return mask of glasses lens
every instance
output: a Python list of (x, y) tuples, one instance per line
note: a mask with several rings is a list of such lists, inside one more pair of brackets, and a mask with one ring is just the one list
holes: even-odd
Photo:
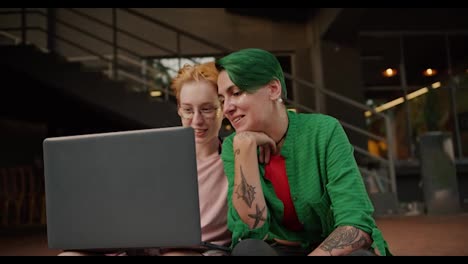
[(197, 110), (192, 109), (188, 108), (181, 108), (179, 112), (179, 114), (182, 118), (187, 119), (192, 119), (194, 115), (195, 111), (197, 111), (206, 119), (211, 119), (217, 116), (219, 108), (219, 107), (214, 106), (211, 106), (207, 107), (203, 107)]

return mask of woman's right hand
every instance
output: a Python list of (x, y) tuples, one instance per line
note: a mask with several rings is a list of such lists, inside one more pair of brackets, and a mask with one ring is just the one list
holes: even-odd
[(262, 132), (244, 131), (236, 134), (233, 141), (234, 149), (238, 149), (235, 147), (244, 144), (254, 144), (259, 147), (260, 152), (258, 158), (260, 163), (268, 163), (270, 159), (271, 154), (276, 152), (276, 144), (273, 139), (264, 133)]

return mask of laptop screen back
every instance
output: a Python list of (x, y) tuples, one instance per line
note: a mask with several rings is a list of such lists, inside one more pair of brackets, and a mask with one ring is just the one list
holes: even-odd
[(201, 241), (200, 219), (196, 160), (193, 128), (173, 127), (65, 137), (49, 138), (43, 141), (46, 197), (47, 229), (49, 248), (64, 249), (117, 249), (159, 247), (181, 247), (199, 245)]

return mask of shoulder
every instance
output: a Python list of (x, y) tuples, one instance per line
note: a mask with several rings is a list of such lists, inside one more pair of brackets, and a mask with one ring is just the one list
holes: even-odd
[(330, 124), (335, 124), (339, 122), (336, 118), (329, 115), (318, 113), (298, 113), (300, 114), (296, 114), (299, 121), (303, 121), (308, 123), (325, 125)]
[(305, 128), (312, 133), (313, 131), (322, 134), (328, 134), (333, 132), (336, 127), (341, 125), (336, 118), (329, 115), (317, 113), (297, 113), (290, 115), (299, 128)]

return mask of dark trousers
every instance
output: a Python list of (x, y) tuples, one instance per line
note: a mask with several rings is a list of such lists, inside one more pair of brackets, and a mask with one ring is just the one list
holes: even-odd
[[(253, 239), (246, 239), (241, 241), (232, 249), (231, 256), (305, 256), (309, 254), (313, 249), (305, 249), (301, 247), (283, 245), (276, 243), (269, 244), (263, 240)], [(361, 249), (353, 252), (346, 256), (376, 256), (375, 254), (368, 250)]]

